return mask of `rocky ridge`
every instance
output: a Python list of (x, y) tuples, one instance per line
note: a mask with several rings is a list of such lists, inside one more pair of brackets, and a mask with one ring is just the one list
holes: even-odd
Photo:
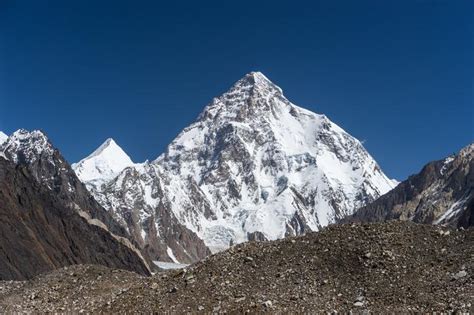
[(469, 227), (474, 225), (474, 144), (469, 144), (458, 153), (441, 160), (428, 163), (419, 173), (410, 177), (401, 183), (397, 187), (374, 202), (358, 210), (351, 216), (342, 221), (355, 221), (368, 222), (392, 220), (407, 220), (422, 223)]

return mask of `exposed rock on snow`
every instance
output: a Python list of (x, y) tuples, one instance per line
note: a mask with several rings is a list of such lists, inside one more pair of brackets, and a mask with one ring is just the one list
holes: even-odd
[(47, 138), (42, 131), (36, 130), (31, 132), (24, 129), (21, 129), (16, 131), (1, 144), (2, 148), (1, 150), (7, 158), (15, 163), (31, 164), (34, 163), (43, 156), (52, 156), (54, 152), (53, 148), (49, 143)]

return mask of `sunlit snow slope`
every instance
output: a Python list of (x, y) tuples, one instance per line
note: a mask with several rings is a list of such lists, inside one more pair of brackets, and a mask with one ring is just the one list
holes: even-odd
[(90, 155), (84, 159), (72, 165), (73, 169), (81, 180), (91, 186), (98, 186), (112, 179), (120, 173), (125, 168), (133, 165), (133, 163), (129, 156), (119, 147), (113, 139), (109, 138), (97, 149)]
[(1, 131), (0, 132), (0, 145), (4, 143), (8, 138), (8, 136), (4, 133)]

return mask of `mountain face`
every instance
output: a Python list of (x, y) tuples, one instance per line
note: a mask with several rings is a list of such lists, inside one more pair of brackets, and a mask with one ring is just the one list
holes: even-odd
[(394, 189), (374, 202), (356, 211), (353, 215), (344, 221), (383, 221), (392, 219), (409, 220), (420, 223), (436, 224), (463, 227), (474, 226), (474, 143), (464, 148), (457, 154), (446, 158), (442, 160), (429, 163), (418, 174), (411, 176), (405, 181), (401, 183)]
[(16, 164), (25, 166), (37, 181), (41, 183), (56, 194), (61, 198), (76, 204), (93, 218), (97, 218), (101, 221), (109, 228), (111, 232), (126, 238), (127, 234), (126, 229), (116, 222), (111, 215), (98, 204), (75, 174), (75, 173), (57, 149), (56, 150), (42, 131), (29, 131), (21, 129), (12, 134), (0, 147), (0, 151), (6, 159), (11, 161)]
[(25, 166), (18, 166), (0, 157), (0, 280), (19, 280), (28, 279), (38, 274), (68, 265), (89, 263), (134, 271), (143, 274), (150, 273), (139, 255), (129, 248), (126, 239), (121, 239), (108, 232), (104, 225), (96, 222), (83, 213), (79, 213), (76, 207), (56, 195), (50, 190), (38, 183)]
[[(352, 214), (353, 210), (367, 204), (393, 188), (395, 183), (387, 178), (359, 141), (351, 136), (323, 115), (316, 114), (295, 105), (286, 99), (281, 89), (259, 72), (252, 72), (233, 85), (230, 90), (212, 101), (189, 127), (185, 128), (156, 160), (128, 167), (114, 178), (99, 187), (80, 174), (88, 171), (76, 168), (76, 172), (104, 207), (119, 215), (144, 246), (155, 248), (156, 259), (189, 262), (203, 257), (207, 253), (202, 244), (214, 252), (221, 250), (232, 244), (252, 240), (271, 240), (318, 230), (339, 218)], [(164, 241), (159, 250), (154, 244), (158, 240)], [(162, 250), (166, 244), (166, 253)]]
[[(97, 150), (90, 156), (72, 165), (78, 176), (101, 204), (107, 209), (111, 209), (110, 214), (124, 227), (147, 256), (167, 261), (190, 263), (205, 257), (211, 253), (202, 240), (193, 232), (180, 223), (172, 212), (168, 211), (161, 202), (157, 200), (157, 196), (163, 196), (157, 171), (154, 166), (148, 162), (134, 164), (123, 151), (113, 140), (109, 139)], [(122, 172), (118, 172), (119, 166), (114, 162), (118, 160), (130, 162), (127, 168), (122, 164)], [(117, 171), (116, 177), (109, 175)], [(103, 179), (100, 174), (108, 174)], [(112, 154), (108, 152), (114, 152), (119, 154)], [(112, 145), (112, 149), (107, 148)]]
[(96, 202), (61, 155), (52, 145), (41, 131), (19, 130), (11, 135), (0, 147), (0, 225), (0, 242), (1, 260), (0, 277), (4, 279), (22, 279), (31, 277), (36, 274), (62, 266), (78, 263), (95, 263), (135, 271), (142, 274), (149, 274), (149, 269), (141, 254), (127, 238), (129, 236), (125, 229), (113, 220), (112, 216)]

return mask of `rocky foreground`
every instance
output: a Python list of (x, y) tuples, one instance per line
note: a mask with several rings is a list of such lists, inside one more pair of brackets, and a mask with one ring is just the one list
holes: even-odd
[(28, 281), (16, 282), (0, 282), (0, 312), (36, 312), (57, 311), (86, 313), (91, 312), (132, 312), (167, 311), (174, 313), (190, 312), (194, 313), (227, 312), (350, 311), (361, 312), (367, 309), (374, 312), (441, 311), (461, 311), (474, 312), (474, 230), (451, 230), (440, 227), (403, 222), (332, 226), (320, 232), (273, 242), (251, 242), (235, 246), (224, 252), (212, 256), (185, 269), (163, 272), (150, 277), (143, 277), (131, 272), (109, 269), (99, 266), (81, 265), (64, 268)]

